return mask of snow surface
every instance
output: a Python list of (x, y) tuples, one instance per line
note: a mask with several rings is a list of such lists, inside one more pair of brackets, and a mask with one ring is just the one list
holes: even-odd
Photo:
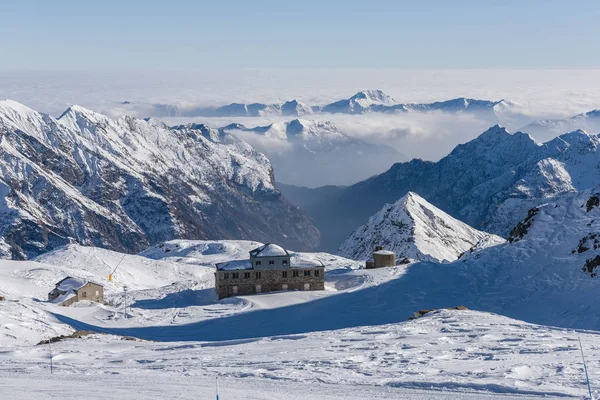
[(501, 244), (505, 241), (498, 236), (479, 231), (452, 217), (431, 204), (415, 193), (410, 192), (393, 204), (387, 204), (377, 213), (369, 218), (368, 222), (354, 231), (340, 247), (339, 254), (346, 257), (359, 260), (369, 260), (376, 246), (381, 245), (385, 247), (387, 252), (383, 254), (395, 253), (399, 259), (405, 258), (424, 261), (447, 262), (455, 261), (465, 252), (485, 242), (486, 246)]
[[(295, 253), (291, 255), (325, 263), (326, 291), (266, 293), (217, 301), (214, 289), (214, 260), (245, 257), (258, 243), (239, 241), (170, 241), (146, 250), (143, 256), (127, 256), (106, 250), (72, 245), (39, 257), (37, 261), (0, 261), (0, 291), (10, 301), (0, 303), (0, 383), (10, 398), (27, 398), (16, 389), (25, 384), (28, 395), (70, 389), (69, 393), (82, 393), (89, 386), (92, 398), (104, 398), (99, 382), (115, 382), (114, 393), (124, 398), (152, 398), (179, 393), (182, 386), (210, 394), (216, 376), (221, 377), (222, 398), (235, 397), (244, 386), (247, 398), (306, 398), (307, 393), (318, 399), (346, 398), (485, 399), (581, 396), (586, 392), (577, 339), (581, 336), (593, 381), (600, 368), (600, 347), (595, 345), (597, 333), (536, 325), (485, 312), (444, 310), (410, 322), (406, 319), (421, 308), (448, 307), (463, 304), (475, 309), (500, 311), (533, 320), (539, 316), (554, 325), (598, 327), (595, 297), (576, 294), (590, 293), (598, 283), (572, 264), (586, 257), (566, 250), (584, 228), (600, 211), (581, 208), (582, 197), (571, 199), (567, 219), (559, 219), (560, 209), (549, 206), (537, 215), (530, 232), (517, 242), (486, 248), (452, 264), (421, 263), (375, 270), (362, 270), (357, 262), (324, 253)], [(107, 306), (84, 301), (76, 307), (59, 307), (42, 300), (58, 276), (66, 275), (104, 282)], [(72, 332), (76, 328), (108, 333), (53, 344), (54, 376), (48, 381), (48, 346), (31, 346), (43, 338)], [(565, 250), (561, 265), (567, 274), (562, 278), (541, 259), (536, 268), (530, 254), (540, 245), (552, 258)], [(565, 226), (569, 235), (559, 232), (549, 248), (539, 239), (556, 231), (554, 224)], [(127, 319), (123, 318), (124, 284), (129, 286)], [(562, 306), (574, 307), (575, 314), (566, 319)], [(120, 335), (144, 338), (152, 341), (124, 341)], [(107, 274), (116, 268), (113, 282), (107, 282)], [(531, 267), (526, 276), (514, 273)], [(571, 297), (556, 297), (559, 289)], [(529, 302), (529, 313), (522, 312)]]

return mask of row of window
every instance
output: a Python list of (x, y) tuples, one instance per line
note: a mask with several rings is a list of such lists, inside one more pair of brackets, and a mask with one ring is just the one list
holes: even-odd
[[(312, 270), (303, 270), (303, 277), (310, 277), (311, 275), (315, 277), (320, 277), (320, 271), (318, 270), (310, 271)], [(230, 274), (232, 279), (240, 279), (240, 272), (235, 272), (231, 273), (225, 272), (223, 275), (223, 279), (225, 280), (230, 278)], [(300, 272), (302, 271), (296, 270), (292, 270), (292, 277), (300, 277)], [(251, 278), (251, 272), (244, 272), (243, 279), (247, 279)], [(262, 277), (262, 273), (257, 271), (258, 272), (254, 272), (256, 280)], [(282, 271), (282, 277), (287, 279), (288, 275), (288, 271)]]
[[(258, 261), (255, 261), (255, 266), (259, 266), (263, 264), (262, 263), (260, 260), (256, 260)], [(282, 260), (282, 265), (288, 265), (288, 260)], [(275, 265), (275, 261), (274, 260), (270, 260), (269, 263), (269, 265)]]

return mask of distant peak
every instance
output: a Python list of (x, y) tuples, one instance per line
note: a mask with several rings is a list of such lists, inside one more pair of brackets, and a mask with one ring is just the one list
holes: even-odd
[(79, 105), (72, 105), (61, 114), (58, 118), (58, 121), (70, 115), (80, 116), (87, 117), (93, 117), (96, 119), (100, 118), (107, 119), (108, 117)]
[(510, 135), (510, 133), (505, 127), (498, 124), (496, 124), (487, 129), (486, 131), (481, 134), (484, 135), (497, 135), (501, 136)]
[(361, 99), (368, 100), (373, 102), (382, 103), (393, 103), (394, 99), (386, 94), (380, 90), (364, 90), (357, 93), (351, 97), (351, 100), (356, 100)]
[(586, 131), (579, 129), (559, 136), (559, 139), (569, 144), (570, 145), (574, 145), (580, 143), (584, 144), (588, 144), (594, 140), (591, 135), (589, 135)]
[(232, 123), (228, 125), (227, 125), (220, 129), (229, 130), (247, 130), (248, 128), (244, 125), (240, 123)]

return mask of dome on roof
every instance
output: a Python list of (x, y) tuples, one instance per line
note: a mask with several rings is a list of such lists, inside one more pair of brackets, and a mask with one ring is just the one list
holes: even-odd
[(289, 253), (285, 249), (278, 245), (270, 243), (268, 243), (251, 251), (250, 253), (252, 257), (268, 257), (285, 256), (289, 256)]

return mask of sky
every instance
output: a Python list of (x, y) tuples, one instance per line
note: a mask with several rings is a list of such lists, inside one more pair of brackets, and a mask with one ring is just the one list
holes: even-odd
[(116, 0), (94, 1), (0, 0), (2, 19), (0, 29), (0, 70), (86, 70), (234, 68), (509, 68), (600, 67), (600, 52), (596, 52), (600, 27), (597, 23), (600, 9), (594, 0), (564, 1), (546, 0), (498, 1), (456, 0), (402, 1), (306, 0), (298, 2), (262, 0), (227, 1), (177, 0)]

